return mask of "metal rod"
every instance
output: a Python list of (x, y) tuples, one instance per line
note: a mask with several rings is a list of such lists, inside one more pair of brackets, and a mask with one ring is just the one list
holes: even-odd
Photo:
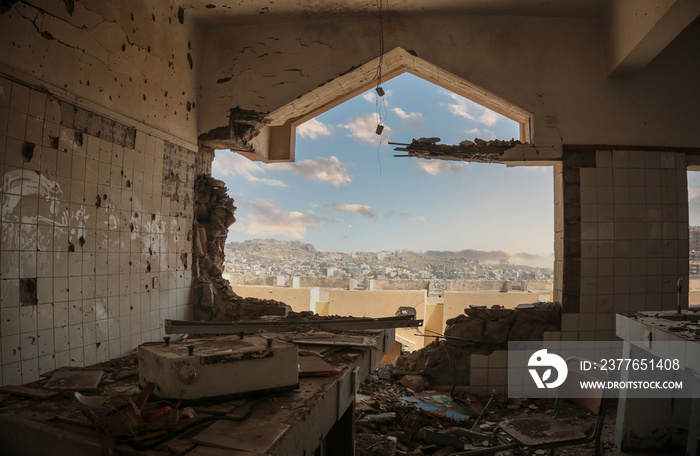
[(471, 431), (474, 431), (483, 417), (496, 395), (497, 394), (493, 393), (492, 394), (486, 405), (485, 405), (480, 414), (474, 423), (471, 428)]
[(165, 320), (165, 334), (238, 334), (243, 331), (247, 334), (255, 333), (261, 330), (286, 331), (307, 327), (337, 330), (360, 330), (411, 327), (419, 327), (423, 325), (423, 320), (416, 320), (413, 315), (378, 318), (356, 318), (325, 320), (281, 321), (268, 322), (260, 321), (207, 322), (186, 321), (178, 320)]

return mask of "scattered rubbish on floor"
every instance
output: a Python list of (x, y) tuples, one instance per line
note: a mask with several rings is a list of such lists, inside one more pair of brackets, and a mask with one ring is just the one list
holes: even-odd
[(108, 400), (108, 396), (89, 396), (83, 395), (76, 391), (74, 395), (79, 402), (89, 408), (94, 408), (98, 407), (103, 404)]
[[(401, 379), (407, 375), (400, 369), (390, 365), (375, 369), (361, 386), (356, 396), (356, 456), (449, 456), (453, 454), (492, 454), (498, 456), (513, 456), (514, 444), (498, 428), (500, 423), (508, 419), (519, 417), (533, 418), (543, 413), (551, 415), (554, 399), (524, 399), (509, 398), (500, 393), (490, 396), (477, 396), (457, 391), (453, 395), (440, 391), (427, 391), (417, 393), (403, 385)], [(562, 421), (584, 430), (594, 425), (596, 417), (586, 409), (575, 404), (567, 404), (561, 416)], [(615, 406), (608, 407), (602, 435), (606, 455), (620, 455), (613, 443), (615, 420)], [(596, 445), (592, 442), (558, 449), (556, 455), (594, 456)], [(391, 437), (396, 439), (395, 446), (385, 440)]]
[(473, 409), (460, 405), (447, 395), (439, 394), (429, 394), (418, 395), (418, 398), (408, 397), (400, 397), (402, 403), (424, 410), (431, 414), (441, 416), (458, 420), (465, 421), (478, 415)]

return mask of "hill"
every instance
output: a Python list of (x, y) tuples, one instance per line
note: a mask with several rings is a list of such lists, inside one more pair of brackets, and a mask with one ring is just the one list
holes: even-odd
[(241, 242), (234, 242), (226, 244), (225, 252), (227, 259), (229, 256), (245, 258), (249, 260), (294, 258), (300, 260), (313, 260), (318, 252), (312, 244), (298, 241), (285, 241), (273, 239), (257, 239), (248, 240)]

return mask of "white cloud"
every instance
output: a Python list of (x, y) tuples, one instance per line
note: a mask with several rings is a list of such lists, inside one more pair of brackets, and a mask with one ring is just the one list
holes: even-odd
[(489, 140), (492, 139), (496, 139), (496, 137), (495, 133), (490, 130), (486, 128), (481, 129), (477, 128), (473, 128), (467, 131), (468, 134), (473, 134), (481, 139)]
[(332, 210), (338, 212), (346, 212), (361, 215), (370, 218), (376, 218), (377, 216), (372, 210), (371, 206), (362, 205), (358, 204), (350, 204), (346, 205), (335, 205), (331, 207)]
[(324, 220), (312, 214), (306, 214), (296, 211), (285, 212), (275, 207), (273, 203), (267, 200), (261, 199), (257, 199), (252, 203), (252, 207), (255, 212), (248, 215), (248, 223), (246, 232), (252, 235), (276, 235), (296, 239), (302, 239), (308, 228), (319, 227), (324, 224)]
[(415, 216), (410, 218), (411, 220), (416, 222), (423, 223), (427, 221), (427, 218), (424, 216)]
[(317, 180), (330, 183), (336, 187), (341, 188), (352, 181), (347, 169), (347, 163), (340, 161), (335, 155), (328, 158), (321, 158), (304, 160), (293, 163), (288, 163), (272, 164), (273, 169), (279, 169), (288, 170), (306, 179), (313, 180)]
[(690, 203), (699, 203), (700, 201), (700, 188), (696, 187), (689, 187), (688, 190), (688, 198)]
[(448, 105), (449, 110), (453, 115), (463, 117), (484, 125), (493, 126), (499, 120), (499, 115), (493, 111), (472, 101), (453, 93), (447, 93), (454, 102), (454, 103)]
[(314, 140), (322, 136), (330, 136), (332, 133), (329, 127), (323, 123), (319, 121), (315, 119), (311, 119), (297, 127), (296, 132), (303, 138), (307, 139)]
[(421, 160), (414, 162), (415, 169), (423, 170), (432, 175), (437, 175), (447, 171), (455, 174), (460, 174), (467, 170), (469, 166), (467, 162), (437, 160)]
[[(352, 123), (340, 125), (342, 127), (348, 129), (350, 132), (350, 136), (359, 140), (373, 144), (378, 143), (380, 136), (376, 134), (376, 129), (379, 122), (377, 114), (373, 112), (373, 114), (360, 115)], [(389, 127), (385, 124), (382, 136), (388, 136), (390, 131)]]
[(263, 174), (267, 171), (264, 166), (256, 162), (250, 160), (238, 154), (227, 151), (218, 151), (213, 161), (212, 168), (216, 170), (216, 174), (221, 177), (230, 176), (232, 177), (239, 176), (251, 182), (256, 182), (271, 186), (286, 187), (284, 182), (274, 179), (268, 179), (257, 176)]
[(418, 123), (423, 121), (423, 117), (421, 113), (417, 112), (406, 113), (404, 110), (398, 107), (394, 107), (393, 111), (400, 119), (411, 122)]

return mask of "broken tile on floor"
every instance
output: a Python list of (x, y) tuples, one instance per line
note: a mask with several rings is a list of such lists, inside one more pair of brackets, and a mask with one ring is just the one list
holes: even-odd
[(299, 377), (314, 376), (323, 376), (336, 375), (340, 373), (331, 365), (319, 357), (317, 356), (301, 356), (298, 358), (299, 370)]
[(241, 422), (227, 421), (218, 421), (191, 439), (198, 443), (215, 447), (264, 453), (285, 433), (289, 426), (285, 424), (263, 420), (251, 418)]
[(56, 371), (44, 385), (44, 388), (51, 389), (77, 391), (95, 391), (99, 385), (104, 372), (100, 370), (84, 370), (82, 371)]

